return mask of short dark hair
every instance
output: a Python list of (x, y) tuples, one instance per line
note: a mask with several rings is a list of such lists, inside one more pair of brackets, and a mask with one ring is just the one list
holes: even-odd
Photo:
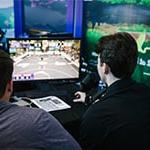
[(121, 78), (130, 77), (132, 74), (135, 68), (137, 63), (137, 59), (138, 53), (137, 44), (135, 40), (129, 33), (123, 32), (119, 32), (111, 35), (105, 36), (99, 39), (99, 41), (97, 45), (97, 53), (100, 54), (100, 63), (105, 63), (110, 67), (112, 74), (116, 77)]
[(0, 49), (0, 97), (2, 97), (5, 91), (7, 83), (12, 79), (13, 67), (13, 61), (10, 57), (9, 54), (7, 54), (4, 50)]

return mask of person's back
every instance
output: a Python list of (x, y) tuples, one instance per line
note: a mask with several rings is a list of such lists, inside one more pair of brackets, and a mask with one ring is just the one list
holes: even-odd
[(0, 149), (4, 150), (13, 149), (20, 149), (18, 150), (24, 149), (28, 150), (29, 149), (41, 149), (50, 150), (48, 149), (55, 150), (59, 149), (73, 150), (80, 149), (79, 145), (78, 145), (72, 137), (63, 128), (54, 117), (44, 111), (40, 109), (24, 107), (22, 107), (8, 103), (2, 102), (0, 102), (0, 140)]
[(81, 149), (79, 145), (78, 144), (68, 132), (63, 128), (57, 120), (48, 113), (43, 110), (36, 108), (21, 107), (10, 103), (9, 100), (13, 90), (12, 74), (13, 70), (13, 61), (7, 53), (2, 50), (0, 50), (0, 149), (5, 150), (38, 150), (36, 149), (43, 150), (63, 150), (61, 149), (70, 150), (79, 150)]
[(93, 150), (97, 149), (110, 150), (115, 150), (113, 149), (122, 150), (138, 149), (149, 150), (150, 148), (150, 142), (149, 144), (150, 135), (150, 89), (145, 87), (142, 85), (134, 83), (131, 79), (127, 79), (117, 81), (108, 88), (106, 95), (102, 97), (99, 101), (91, 105), (87, 112), (85, 114), (82, 122), (80, 132), (81, 130), (81, 141), (82, 145), (85, 150), (91, 149)]

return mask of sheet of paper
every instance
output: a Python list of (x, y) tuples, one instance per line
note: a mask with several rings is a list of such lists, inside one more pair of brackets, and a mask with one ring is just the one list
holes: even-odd
[(48, 96), (46, 97), (31, 99), (32, 104), (33, 103), (40, 108), (43, 109), (48, 112), (53, 111), (61, 110), (70, 108), (72, 107), (59, 98), (55, 96)]

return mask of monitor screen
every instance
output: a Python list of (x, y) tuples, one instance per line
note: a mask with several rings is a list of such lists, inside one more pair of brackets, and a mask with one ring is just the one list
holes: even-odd
[(136, 81), (147, 83), (145, 84), (150, 85), (150, 1), (146, 0), (141, 0), (137, 1), (133, 0), (128, 1), (128, 0), (121, 1), (109, 0), (84, 0), (83, 5), (84, 5), (83, 10), (83, 48), (85, 56), (85, 58), (84, 58), (87, 62), (89, 67), (97, 69), (96, 68), (97, 62), (97, 58), (94, 52), (96, 47), (96, 43), (97, 43), (100, 37), (118, 32), (127, 32), (131, 34), (135, 39), (137, 42), (139, 54), (137, 65), (137, 67), (133, 75), (133, 77)]
[(14, 61), (14, 67), (13, 80), (16, 81), (20, 81), (41, 80), (48, 80), (69, 79), (75, 79), (79, 78), (79, 74), (80, 54), (81, 40), (79, 39), (73, 39), (59, 38), (53, 39), (55, 38), (43, 39), (45, 38), (39, 39), (34, 39), (20, 38), (22, 39), (9, 38), (7, 42), (8, 43), (8, 47), (9, 53), (11, 57)]
[[(64, 33), (68, 32), (67, 29), (67, 22), (71, 22), (69, 21), (73, 19), (72, 18), (71, 14), (73, 13), (71, 9), (72, 8), (72, 4), (71, 6), (69, 2), (73, 0), (24, 0), (23, 2), (23, 6), (24, 24), (24, 29), (26, 33), (30, 34), (39, 33), (43, 31), (45, 31), (49, 33)], [(72, 30), (71, 32), (73, 32)], [(39, 17), (40, 16), (42, 17)]]

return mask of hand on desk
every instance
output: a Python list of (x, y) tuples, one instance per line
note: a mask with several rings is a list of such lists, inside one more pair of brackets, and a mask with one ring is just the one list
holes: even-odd
[(75, 93), (75, 100), (74, 98), (73, 102), (80, 102), (85, 103), (86, 93), (78, 91), (78, 92)]

